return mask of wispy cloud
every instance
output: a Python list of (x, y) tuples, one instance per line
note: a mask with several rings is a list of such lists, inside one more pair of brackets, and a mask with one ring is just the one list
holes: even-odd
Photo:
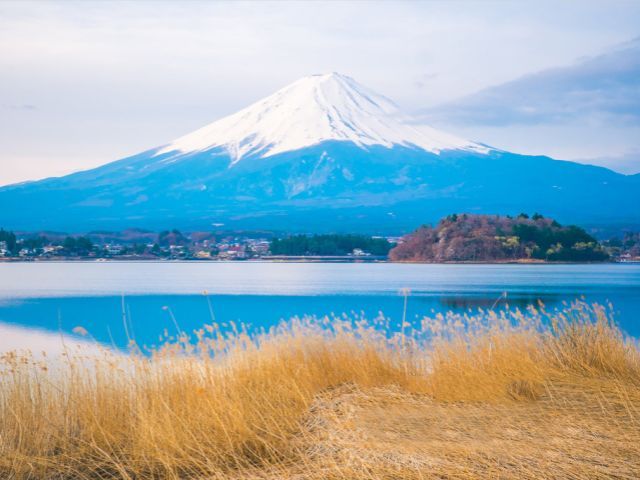
[(484, 125), (541, 124), (571, 121), (578, 119), (584, 122), (605, 123), (613, 121), (623, 124), (640, 124), (640, 39), (636, 39), (599, 56), (585, 59), (571, 66), (546, 70), (498, 86), (492, 87), (456, 101), (422, 111), (423, 117), (443, 119), (450, 123)]
[(558, 158), (602, 165), (624, 173), (640, 173), (640, 46), (640, 37), (612, 47), (604, 54), (582, 58), (567, 66), (547, 69), (520, 78), (438, 106), (417, 111), (420, 121), (449, 129), (457, 133), (504, 149), (531, 154), (544, 154)]
[(0, 108), (7, 110), (35, 110), (38, 108), (34, 105), (30, 104), (2, 104), (1, 103)]
[(433, 80), (437, 79), (440, 75), (439, 73), (427, 73), (429, 74), (424, 74), (419, 77), (414, 83), (417, 88), (419, 89), (423, 89), (429, 85)]

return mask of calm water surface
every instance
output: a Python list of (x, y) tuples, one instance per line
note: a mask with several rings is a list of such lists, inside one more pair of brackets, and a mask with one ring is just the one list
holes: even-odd
[[(541, 300), (551, 308), (583, 296), (588, 301), (613, 302), (620, 325), (631, 335), (640, 336), (640, 264), (576, 265), (441, 265), (284, 263), (240, 262), (225, 263), (211, 262), (48, 262), (44, 263), (0, 263), (0, 324), (24, 326), (54, 332), (71, 332), (74, 327), (81, 326), (100, 342), (126, 345), (127, 333), (140, 344), (153, 345), (165, 330), (175, 332), (172, 313), (182, 330), (190, 331), (212, 321), (212, 314), (217, 322), (235, 321), (257, 327), (269, 327), (281, 319), (304, 314), (324, 315), (356, 312), (373, 318), (381, 312), (394, 321), (399, 321), (402, 314), (402, 300), (399, 289), (410, 288), (408, 319), (419, 318), (448, 310), (461, 311), (493, 306), (503, 292), (507, 292), (507, 303), (512, 307), (523, 307)], [(498, 306), (504, 307), (505, 301), (500, 299)]]

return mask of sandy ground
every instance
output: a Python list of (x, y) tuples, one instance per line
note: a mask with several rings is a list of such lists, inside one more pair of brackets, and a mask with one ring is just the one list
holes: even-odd
[(387, 388), (364, 391), (346, 386), (318, 398), (305, 420), (304, 431), (295, 447), (301, 452), (300, 460), (286, 471), (256, 472), (256, 477), (313, 479), (326, 478), (576, 478), (640, 478), (640, 436), (639, 411), (620, 407), (613, 391), (599, 390), (598, 385), (589, 385), (588, 390), (560, 384), (549, 387), (539, 400), (501, 404), (443, 404), (425, 397)]

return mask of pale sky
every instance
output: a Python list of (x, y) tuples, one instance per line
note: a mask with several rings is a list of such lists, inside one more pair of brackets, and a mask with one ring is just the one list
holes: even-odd
[[(532, 72), (572, 63), (583, 57), (596, 55), (640, 35), (640, 1), (564, 1), (531, 2), (482, 1), (410, 2), (177, 2), (93, 2), (82, 1), (50, 2), (0, 1), (0, 184), (64, 174), (96, 166), (160, 145), (241, 108), (300, 77), (314, 73), (338, 71), (393, 99), (409, 112), (425, 109)], [(597, 144), (586, 155), (574, 149), (574, 156), (584, 158), (604, 156)], [(553, 127), (538, 140), (536, 148), (544, 151), (545, 135), (553, 146)], [(571, 149), (564, 149), (565, 158), (571, 156)], [(490, 140), (500, 142), (499, 134)]]

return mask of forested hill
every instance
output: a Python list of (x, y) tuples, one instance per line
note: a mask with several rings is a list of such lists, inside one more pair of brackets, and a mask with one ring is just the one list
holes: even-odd
[(424, 226), (404, 238), (403, 242), (390, 251), (389, 257), (393, 261), (437, 262), (456, 261), (502, 261), (534, 259), (548, 261), (604, 261), (608, 259), (608, 255), (594, 238), (581, 228), (576, 226), (563, 226), (554, 220), (535, 214), (531, 217), (523, 213), (517, 217), (489, 215), (454, 214), (442, 219), (436, 227)]

